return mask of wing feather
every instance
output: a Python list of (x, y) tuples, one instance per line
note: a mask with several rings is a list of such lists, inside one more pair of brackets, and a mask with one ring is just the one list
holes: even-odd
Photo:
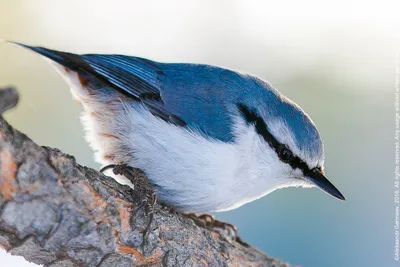
[[(136, 57), (117, 55), (102, 55), (92, 54), (80, 55), (52, 50), (47, 48), (30, 46), (18, 43), (14, 43), (34, 51), (72, 70), (82, 74), (88, 74), (109, 85), (111, 85), (120, 92), (126, 95), (142, 102), (149, 110), (152, 114), (159, 117), (164, 120), (180, 126), (185, 126), (186, 124), (183, 119), (172, 113), (167, 110), (162, 99), (160, 89), (162, 85), (162, 77), (164, 74), (156, 62)], [(149, 95), (157, 95), (157, 97), (148, 98)]]

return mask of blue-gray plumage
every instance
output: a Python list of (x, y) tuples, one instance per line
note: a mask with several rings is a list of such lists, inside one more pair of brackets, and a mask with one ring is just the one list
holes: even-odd
[[(105, 125), (104, 118), (90, 120), (97, 121), (96, 132), (103, 131), (101, 127), (118, 140), (111, 146), (107, 141), (105, 150), (99, 142), (92, 146), (106, 155), (112, 153), (112, 157), (103, 156), (102, 163), (122, 163), (143, 169), (157, 189), (159, 197), (164, 201), (182, 210), (196, 212), (225, 210), (234, 208), (279, 188), (290, 186), (309, 186), (316, 185), (323, 190), (343, 200), (341, 193), (323, 176), (323, 146), (318, 132), (312, 121), (301, 108), (274, 89), (266, 82), (258, 78), (223, 68), (199, 64), (161, 63), (141, 58), (121, 55), (103, 55), (95, 54), (79, 55), (19, 44), (52, 60), (65, 68), (63, 73), (71, 82), (88, 113), (92, 112), (102, 115), (108, 108), (106, 102), (118, 96), (120, 103), (110, 105), (109, 110), (123, 121)], [(170, 167), (170, 171), (165, 170), (153, 171), (160, 162), (153, 153), (164, 151), (177, 162), (169, 162), (169, 166), (180, 164), (184, 167)], [(137, 117), (145, 117), (150, 120), (144, 112), (148, 112), (158, 120), (146, 125)], [(218, 177), (229, 174), (219, 173), (219, 169), (236, 162), (238, 166), (231, 167), (228, 173), (233, 177)], [(129, 118), (137, 127), (129, 133), (126, 122)], [(146, 146), (138, 144), (142, 137), (154, 140)], [(221, 157), (233, 162), (222, 163), (215, 159)], [(220, 191), (225, 197), (212, 197), (211, 195)], [(233, 184), (226, 190), (222, 187), (227, 181)], [(188, 188), (177, 189), (182, 181)], [(251, 177), (248, 185), (241, 180)], [(176, 180), (170, 179), (171, 175), (180, 176)], [(210, 197), (209, 204), (205, 202), (204, 196)], [(166, 127), (164, 133), (159, 132), (160, 127)], [(225, 152), (213, 152), (213, 147)], [(200, 171), (195, 168), (210, 168), (205, 171)], [(74, 77), (79, 80), (79, 84), (74, 83)], [(182, 147), (182, 143), (191, 148)], [(203, 151), (209, 145), (210, 149)], [(76, 76), (69, 76), (71, 72)], [(241, 191), (238, 186), (244, 187)], [(213, 177), (200, 177), (207, 175)]]

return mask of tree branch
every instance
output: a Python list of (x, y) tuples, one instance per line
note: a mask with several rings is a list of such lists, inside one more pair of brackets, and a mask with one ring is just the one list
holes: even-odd
[[(198, 226), (189, 218), (181, 214), (170, 213), (163, 209), (155, 213), (151, 229), (144, 238), (141, 232), (146, 226), (149, 218), (142, 209), (137, 212), (138, 202), (132, 195), (132, 189), (122, 185), (94, 170), (78, 165), (72, 156), (66, 155), (56, 149), (38, 146), (26, 136), (13, 128), (2, 118), (0, 118), (0, 246), (11, 254), (23, 256), (26, 260), (47, 266), (130, 266), (134, 265), (163, 266), (290, 266), (280, 261), (274, 259), (251, 247), (229, 242), (221, 235)], [(0, 113), (16, 105), (18, 97), (15, 89), (0, 90)]]

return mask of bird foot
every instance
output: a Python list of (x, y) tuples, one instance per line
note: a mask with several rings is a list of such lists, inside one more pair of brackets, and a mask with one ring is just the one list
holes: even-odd
[(146, 215), (149, 215), (149, 221), (146, 226), (144, 230), (140, 232), (145, 236), (149, 230), (154, 217), (154, 213), (159, 207), (156, 195), (152, 187), (143, 171), (139, 169), (128, 166), (124, 164), (111, 164), (101, 168), (100, 173), (105, 171), (111, 169), (115, 175), (122, 175), (128, 179), (134, 186), (133, 192), (133, 196), (140, 201), (140, 205), (134, 210), (134, 214), (144, 208)]
[(210, 215), (206, 214), (205, 214), (198, 216), (197, 215), (192, 213), (193, 214), (187, 214), (188, 217), (192, 219), (198, 225), (211, 231), (221, 233), (221, 231), (223, 235), (228, 238), (228, 240), (237, 242), (244, 246), (248, 247), (248, 244), (242, 241), (240, 237), (238, 236), (236, 228), (234, 225), (214, 219), (214, 217)]

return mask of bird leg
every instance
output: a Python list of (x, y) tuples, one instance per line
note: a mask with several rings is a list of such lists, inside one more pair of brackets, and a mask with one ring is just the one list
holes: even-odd
[(134, 186), (133, 193), (135, 198), (136, 198), (142, 203), (135, 209), (134, 214), (144, 208), (147, 215), (149, 215), (149, 221), (142, 233), (144, 237), (149, 230), (153, 219), (153, 215), (156, 210), (157, 203), (157, 199), (154, 191), (152, 186), (149, 182), (146, 176), (142, 170), (128, 166), (124, 164), (111, 164), (102, 168), (99, 172), (103, 172), (109, 169), (112, 169), (115, 175), (122, 175), (126, 177)]

